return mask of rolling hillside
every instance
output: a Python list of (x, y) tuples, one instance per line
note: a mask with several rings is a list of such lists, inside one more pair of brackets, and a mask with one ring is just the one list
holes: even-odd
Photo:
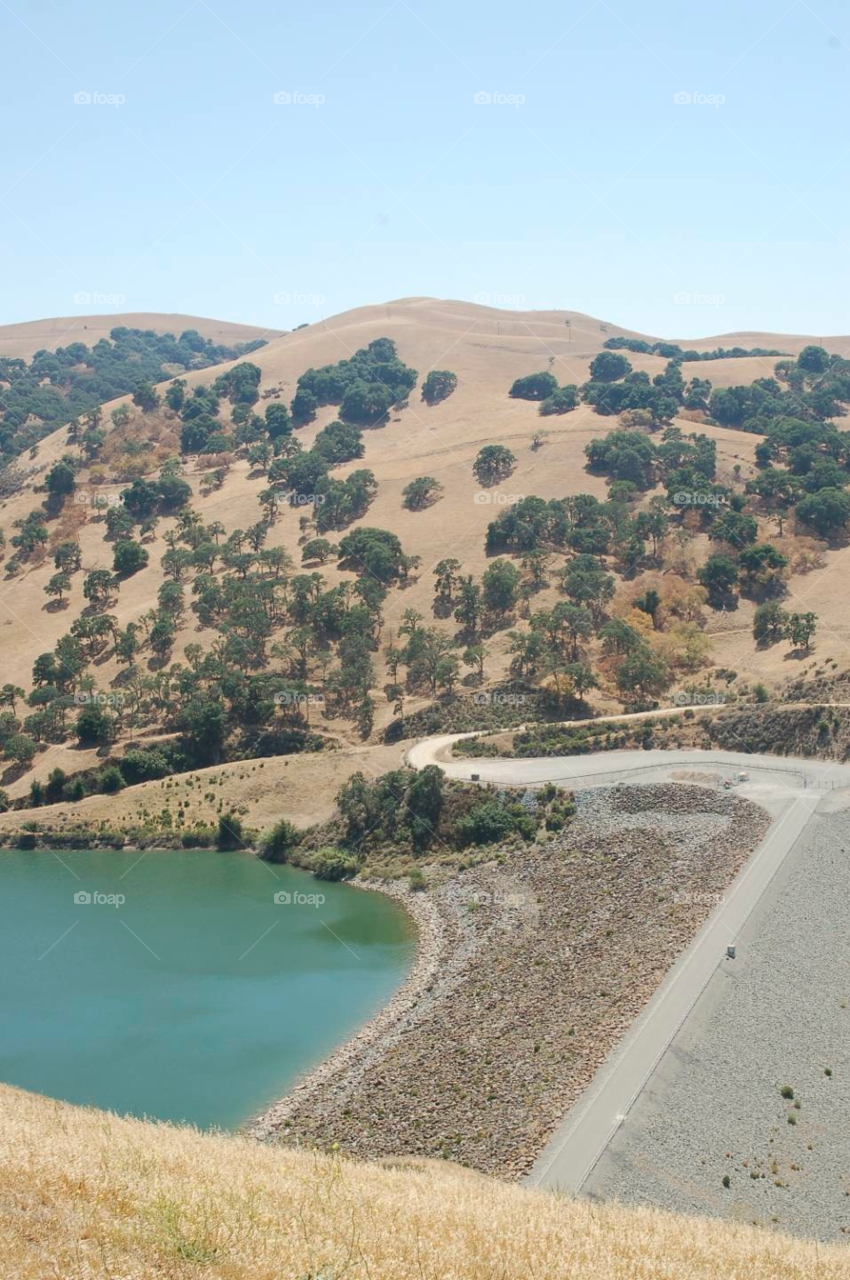
[(219, 344), (228, 345), (278, 337), (281, 331), (200, 317), (175, 314), (147, 313), (117, 313), (113, 315), (78, 315), (23, 322), (0, 326), (0, 357), (31, 359), (36, 350), (52, 350), (75, 341), (80, 341), (91, 347), (100, 340), (108, 338), (111, 330), (116, 327), (150, 330), (156, 333), (180, 332), (191, 329)]
[[(589, 316), (566, 312), (509, 312), (468, 303), (415, 298), (360, 308), (276, 338), (249, 357), (261, 372), (259, 412), (277, 401), (290, 402), (304, 370), (344, 360), (377, 338), (392, 338), (401, 360), (418, 371), (418, 386), (384, 424), (364, 429), (365, 456), (333, 469), (337, 479), (365, 466), (373, 472), (379, 488), (368, 512), (349, 527), (379, 527), (397, 535), (407, 555), (421, 558), (418, 570), (391, 590), (383, 606), (382, 646), (397, 633), (406, 610), (414, 609), (429, 623), (453, 632), (452, 621), (432, 623), (433, 565), (449, 557), (478, 579), (489, 563), (485, 550), (486, 527), (500, 512), (499, 493), (555, 499), (582, 492), (606, 499), (606, 477), (586, 470), (584, 446), (618, 426), (616, 417), (601, 417), (588, 403), (560, 416), (541, 418), (536, 404), (507, 395), (515, 378), (549, 369), (560, 383), (585, 383), (592, 360), (611, 336), (641, 337)], [(83, 571), (111, 568), (114, 543), (105, 540), (104, 515), (74, 500), (52, 524), (46, 553), (31, 557), (0, 593), (0, 659), (6, 680), (29, 690), (34, 657), (50, 651), (87, 607), (78, 573), (59, 607), (44, 594), (55, 568), (50, 553), (61, 540), (79, 539)], [(757, 651), (752, 638), (753, 601), (741, 599), (735, 612), (706, 609), (703, 623), (713, 642), (708, 665), (734, 669), (742, 679), (763, 680), (776, 688), (802, 668), (782, 646)], [(226, 534), (253, 526), (260, 517), (259, 495), (269, 482), (243, 455), (229, 458), (220, 488), (201, 483), (211, 464), (203, 455), (183, 458), (184, 474), (193, 491), (192, 506), (206, 525), (219, 521)], [(133, 408), (132, 422), (119, 433), (110, 428), (109, 413), (129, 398), (105, 407), (106, 442), (93, 476), (81, 469), (76, 484), (89, 494), (120, 491), (121, 466), (140, 442), (153, 441), (155, 460), (177, 452), (181, 423), (164, 406), (148, 414)], [(822, 544), (815, 570), (790, 576), (789, 603), (820, 615), (816, 660), (846, 663), (850, 618), (832, 570), (845, 551)], [(161, 559), (177, 521), (164, 516), (146, 542), (149, 563), (122, 584), (110, 611), (122, 629), (155, 607), (163, 578)], [(65, 427), (42, 440), (33, 457), (19, 460), (17, 481), (0, 505), (0, 523), (7, 536), (44, 496), (37, 492), (51, 467), (69, 450)], [(741, 487), (754, 473), (755, 434), (705, 424), (692, 413), (675, 421), (685, 431), (700, 431), (716, 443), (718, 479)], [(708, 377), (716, 388), (771, 376), (776, 358), (745, 357), (684, 364), (683, 375)], [(685, 343), (696, 351), (741, 345), (798, 354), (811, 340), (802, 335), (728, 334)], [(471, 469), (479, 449), (492, 443), (509, 447), (518, 461), (512, 476), (493, 491), (482, 490)], [(299, 509), (283, 505), (268, 533), (266, 548), (284, 547), (300, 573)], [(428, 474), (444, 488), (439, 500), (420, 512), (403, 509), (401, 492), (410, 481)], [(449, 369), (457, 375), (457, 391), (432, 407), (420, 400), (419, 387), (430, 369)], [(169, 660), (181, 662), (190, 643), (208, 649), (216, 633), (199, 627), (187, 608)], [(510, 657), (508, 633), (502, 628), (489, 639), (486, 677), (489, 684), (506, 676)], [(664, 573), (650, 567), (628, 582), (620, 580), (614, 606), (621, 614), (643, 587), (664, 587)], [(382, 653), (375, 653), (375, 736), (392, 718), (392, 706), (380, 694), (386, 679)], [(242, 341), (259, 331), (176, 317), (159, 317), (169, 328), (185, 323)], [(109, 689), (120, 673), (115, 655), (105, 651), (91, 669), (99, 689)], [(295, 435), (306, 450), (322, 428), (339, 416), (330, 404)], [(356, 573), (330, 562), (303, 571), (321, 570), (326, 586), (356, 581)], [(655, 377), (668, 363), (662, 355), (633, 354), (632, 366)], [(187, 373), (187, 390), (209, 384), (233, 365)], [(710, 553), (707, 537), (698, 532), (689, 543), (690, 571)], [(36, 771), (15, 780), (12, 795), (25, 790), (31, 777), (47, 772), (51, 751), (37, 756)], [(561, 596), (551, 583), (534, 596), (533, 609), (551, 608)], [(358, 740), (345, 717), (323, 726), (344, 742)], [(606, 688), (591, 698), (602, 709), (618, 708)], [(414, 691), (404, 709), (408, 715), (430, 699)], [(850, 338), (825, 339), (829, 350), (843, 351)], [(542, 427), (547, 436), (535, 449), (531, 444)], [(122, 317), (142, 324), (153, 317)]]

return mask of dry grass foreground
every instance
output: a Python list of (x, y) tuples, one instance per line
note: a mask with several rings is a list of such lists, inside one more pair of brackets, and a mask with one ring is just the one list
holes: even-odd
[(850, 1251), (776, 1236), (751, 1227), (572, 1201), (501, 1184), (436, 1163), (400, 1168), (355, 1164), (341, 1158), (267, 1149), (249, 1142), (77, 1108), (2, 1086), (0, 1090), (0, 1246), (3, 1276), (17, 1280), (184, 1280), (343, 1280), (647, 1280), (849, 1280)]

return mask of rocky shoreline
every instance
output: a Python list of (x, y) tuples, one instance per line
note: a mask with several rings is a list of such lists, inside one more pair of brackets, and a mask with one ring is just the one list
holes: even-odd
[(491, 862), (462, 871), (426, 869), (430, 890), (416, 893), (398, 882), (361, 881), (361, 887), (386, 891), (408, 909), (418, 928), (418, 954), (412, 972), (388, 1005), (345, 1044), (246, 1129), (260, 1141), (339, 1148), (361, 1158), (438, 1157), (512, 1180), (522, 1177), (615, 1043), (620, 1039), (768, 829), (769, 815), (752, 803), (708, 788), (680, 783), (595, 789), (577, 794), (578, 813), (568, 828), (544, 844), (498, 854)]

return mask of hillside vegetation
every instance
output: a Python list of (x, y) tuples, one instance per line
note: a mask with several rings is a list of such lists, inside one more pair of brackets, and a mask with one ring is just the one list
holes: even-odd
[(324, 751), (331, 745), (397, 740), (428, 727), (489, 727), (650, 705), (678, 693), (720, 703), (766, 697), (815, 645), (819, 662), (835, 663), (848, 626), (828, 571), (841, 557), (848, 520), (850, 362), (803, 339), (742, 334), (683, 346), (612, 331), (607, 324), (564, 312), (528, 315), (415, 299), (350, 313), (273, 340), (246, 359), (183, 372), (162, 385), (142, 376), (129, 396), (74, 418), (6, 472), (0, 517), (6, 550), (0, 729), (8, 804), (67, 802), (226, 762)]
[(670, 1280), (845, 1280), (850, 1274), (850, 1257), (845, 1249), (792, 1240), (749, 1227), (578, 1202), (511, 1187), (434, 1161), (387, 1167), (264, 1147), (252, 1143), (75, 1108), (2, 1086), (0, 1092), (0, 1246), (5, 1274), (20, 1280), (180, 1280), (278, 1280), (282, 1279), (421, 1280), (422, 1276), (487, 1280)]

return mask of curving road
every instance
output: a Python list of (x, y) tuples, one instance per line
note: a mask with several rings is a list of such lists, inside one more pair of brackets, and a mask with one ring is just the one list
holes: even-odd
[(725, 955), (790, 852), (800, 843), (816, 811), (850, 804), (850, 765), (798, 758), (698, 750), (627, 750), (572, 757), (451, 760), (451, 748), (456, 741), (476, 734), (451, 734), (430, 738), (411, 747), (405, 759), (414, 769), (437, 763), (450, 778), (500, 785), (533, 786), (549, 781), (576, 787), (668, 781), (683, 770), (713, 774), (719, 781), (745, 771), (750, 777), (736, 786), (736, 792), (765, 808), (774, 819), (764, 839), (749, 858), (722, 901), (667, 974), (652, 998), (543, 1150), (527, 1180), (531, 1184), (578, 1194), (720, 964), (735, 964)]

